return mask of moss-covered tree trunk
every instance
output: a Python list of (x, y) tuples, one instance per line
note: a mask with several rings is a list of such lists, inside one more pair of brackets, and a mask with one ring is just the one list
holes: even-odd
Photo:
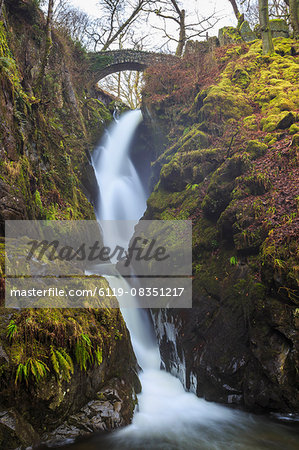
[(268, 4), (268, 0), (259, 0), (259, 14), (260, 26), (262, 35), (263, 53), (264, 55), (272, 53), (274, 50), (272, 38), (272, 35), (270, 27), (269, 18)]
[(44, 77), (45, 71), (49, 57), (52, 46), (52, 30), (53, 16), (54, 0), (49, 0), (48, 3), (48, 10), (46, 28), (46, 35), (44, 49), (44, 54), (42, 60), (40, 69), (36, 82), (36, 89), (38, 93), (41, 89), (42, 83)]
[(297, 40), (299, 37), (299, 0), (289, 0), (290, 18), (291, 24), (294, 32), (294, 36)]
[(2, 17), (2, 13), (4, 2), (4, 0), (0, 0), (0, 19)]

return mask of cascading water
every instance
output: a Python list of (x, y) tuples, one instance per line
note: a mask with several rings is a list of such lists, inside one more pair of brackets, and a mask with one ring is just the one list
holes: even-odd
[[(82, 443), (73, 444), (71, 448), (84, 450), (99, 449), (177, 449), (181, 450), (198, 449), (206, 450), (215, 449), (296, 449), (295, 437), (284, 427), (239, 411), (234, 410), (197, 398), (194, 394), (186, 392), (178, 379), (160, 369), (160, 359), (159, 352), (148, 317), (145, 312), (137, 308), (123, 308), (122, 312), (131, 336), (133, 347), (138, 361), (143, 370), (140, 375), (142, 392), (139, 396), (139, 407), (130, 426), (106, 436), (96, 435)], [(139, 178), (129, 156), (130, 144), (134, 133), (141, 119), (141, 111), (131, 111), (123, 115), (107, 134), (103, 143), (95, 152), (93, 162), (100, 191), (100, 202), (96, 212), (98, 219), (102, 225), (105, 244), (105, 220), (125, 219), (138, 221), (146, 208), (146, 197)], [(128, 241), (133, 230), (127, 230), (124, 237), (120, 226), (116, 224), (112, 234), (109, 229), (109, 243), (113, 245), (111, 241), (113, 236), (114, 243)], [(123, 287), (126, 291), (126, 281), (119, 276), (107, 277), (112, 288)], [(109, 222), (109, 228), (113, 223)]]

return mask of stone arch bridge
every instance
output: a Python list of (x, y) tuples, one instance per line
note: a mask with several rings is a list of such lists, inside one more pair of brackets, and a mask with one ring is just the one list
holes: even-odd
[(143, 71), (148, 67), (160, 63), (165, 63), (169, 65), (173, 65), (179, 61), (179, 58), (173, 55), (160, 53), (149, 52), (127, 49), (122, 50), (109, 51), (93, 53), (89, 55), (91, 82), (94, 84), (110, 74), (126, 70)]

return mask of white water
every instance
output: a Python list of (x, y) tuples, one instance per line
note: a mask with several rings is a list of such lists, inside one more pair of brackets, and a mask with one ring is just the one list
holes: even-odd
[[(149, 319), (145, 311), (135, 308), (125, 308), (122, 312), (131, 336), (133, 347), (138, 361), (143, 370), (140, 376), (142, 391), (138, 398), (139, 406), (131, 425), (105, 438), (99, 437), (76, 447), (81, 449), (144, 449), (241, 449), (290, 448), (280, 434), (268, 444), (269, 423), (257, 422), (253, 416), (198, 399), (194, 394), (186, 392), (178, 379), (160, 369), (160, 356)], [(130, 143), (141, 118), (140, 111), (132, 111), (123, 115), (108, 134), (102, 147), (96, 153), (93, 161), (100, 190), (100, 204), (97, 210), (98, 219), (103, 226), (102, 220), (127, 219), (138, 221), (146, 208), (146, 198), (139, 178), (129, 156)], [(124, 236), (120, 227), (116, 226), (112, 234), (109, 228), (109, 243), (119, 244), (130, 237), (127, 230)], [(126, 281), (120, 277), (108, 277), (111, 287), (122, 287), (126, 290)]]

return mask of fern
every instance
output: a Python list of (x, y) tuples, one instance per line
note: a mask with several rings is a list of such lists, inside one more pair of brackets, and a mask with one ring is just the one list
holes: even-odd
[(36, 380), (38, 382), (44, 377), (49, 369), (45, 363), (43, 361), (29, 357), (25, 364), (20, 363), (17, 368), (15, 380), (15, 384), (17, 384), (19, 380), (21, 382), (24, 378), (24, 380), (28, 385), (28, 380), (30, 375), (32, 375)]
[(62, 379), (68, 382), (70, 381), (71, 377), (71, 376), (74, 372), (73, 362), (71, 358), (65, 350), (63, 349), (55, 350), (52, 345), (51, 348), (51, 360), (53, 368), (56, 374), (62, 377)]
[(21, 382), (23, 378), (26, 382), (27, 385), (28, 381), (28, 375), (27, 366), (20, 363), (17, 368), (15, 380), (15, 384), (17, 384), (19, 380)]
[(55, 349), (54, 351), (53, 346), (50, 347), (51, 356), (51, 360), (54, 371), (57, 374), (59, 374), (59, 363), (57, 359)]
[(18, 332), (18, 328), (14, 320), (12, 319), (8, 325), (7, 328), (7, 337), (11, 340), (13, 339)]
[(66, 381), (70, 381), (71, 377), (71, 373), (72, 375), (74, 371), (72, 360), (71, 361), (70, 357), (66, 358), (66, 352), (56, 350), (57, 360), (58, 358), (59, 364), (61, 377)]
[(82, 332), (79, 339), (76, 344), (75, 348), (75, 352), (76, 360), (79, 365), (80, 369), (86, 371), (87, 369), (87, 363), (92, 363), (93, 361), (92, 349), (92, 345), (91, 341), (89, 337), (83, 333)]

